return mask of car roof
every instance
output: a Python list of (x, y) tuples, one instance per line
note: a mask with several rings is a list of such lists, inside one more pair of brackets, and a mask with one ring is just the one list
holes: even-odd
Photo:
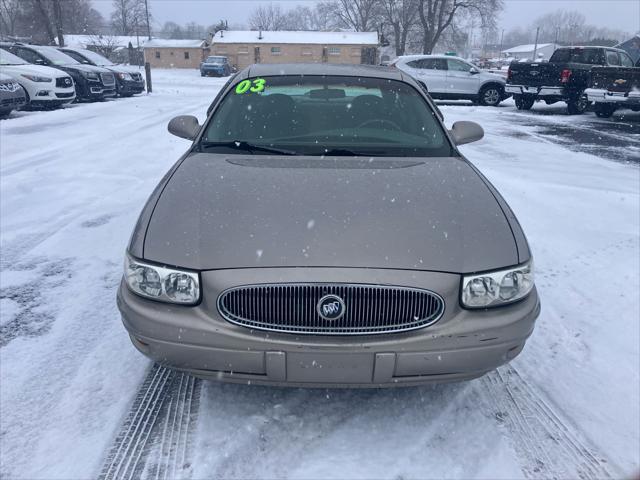
[(401, 72), (392, 68), (367, 65), (312, 63), (305, 64), (301, 63), (299, 64), (255, 64), (247, 67), (238, 74), (240, 78), (259, 76), (311, 75), (329, 75), (342, 76), (369, 77), (386, 79), (405, 80)]
[(396, 60), (411, 60), (427, 58), (457, 59), (460, 60), (467, 61), (461, 57), (453, 55), (437, 54), (415, 54), (413, 55), (407, 55), (399, 56)]

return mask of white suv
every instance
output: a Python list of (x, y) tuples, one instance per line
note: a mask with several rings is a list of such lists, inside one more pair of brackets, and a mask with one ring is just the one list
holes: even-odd
[(5, 50), (0, 49), (0, 72), (11, 77), (25, 89), (30, 106), (49, 108), (55, 108), (73, 102), (76, 97), (75, 88), (73, 80), (66, 72), (55, 68), (39, 65), (33, 65)]
[(390, 65), (405, 72), (426, 86), (433, 99), (468, 100), (484, 105), (495, 106), (510, 95), (505, 94), (506, 79), (499, 75), (480, 71), (477, 67), (458, 57), (443, 55), (412, 55), (399, 57)]

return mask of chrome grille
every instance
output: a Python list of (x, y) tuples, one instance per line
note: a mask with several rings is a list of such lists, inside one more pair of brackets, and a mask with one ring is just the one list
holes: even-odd
[(107, 86), (111, 86), (115, 85), (115, 77), (113, 73), (101, 73), (101, 78), (103, 85)]
[[(227, 321), (250, 328), (301, 334), (346, 335), (376, 334), (407, 331), (428, 326), (436, 322), (444, 311), (444, 301), (440, 296), (430, 291), (405, 287), (358, 284), (314, 284), (275, 284), (249, 285), (226, 290), (218, 297), (218, 310)], [(317, 303), (326, 295), (337, 295), (344, 301), (345, 314), (337, 320), (326, 320), (318, 314)]]

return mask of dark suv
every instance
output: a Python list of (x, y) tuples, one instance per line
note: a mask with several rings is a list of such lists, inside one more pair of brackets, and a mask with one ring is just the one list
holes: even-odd
[(104, 68), (90, 65), (83, 65), (74, 59), (60, 51), (56, 47), (33, 45), (13, 44), (5, 48), (12, 53), (22, 58), (29, 63), (48, 66), (62, 70), (69, 74), (73, 78), (76, 89), (76, 97), (80, 100), (99, 100), (116, 95), (116, 83), (114, 73)]
[(121, 65), (116, 65), (107, 58), (91, 50), (63, 47), (58, 49), (82, 64), (103, 67), (115, 74), (116, 80), (116, 89), (118, 96), (127, 97), (144, 92), (145, 87), (145, 82), (141, 73), (134, 68)]

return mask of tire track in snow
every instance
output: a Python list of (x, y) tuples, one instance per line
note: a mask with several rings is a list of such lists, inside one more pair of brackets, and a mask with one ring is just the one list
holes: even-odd
[(575, 428), (564, 423), (554, 411), (528, 384), (512, 366), (506, 366), (487, 374), (482, 380), (489, 397), (498, 410), (492, 409), (498, 421), (506, 426), (524, 472), (527, 478), (547, 478), (551, 479), (574, 478), (585, 480), (615, 478), (607, 463)]
[(173, 479), (190, 477), (192, 470), (189, 455), (191, 441), (190, 437), (197, 418), (201, 388), (201, 381), (181, 372), (174, 371), (158, 365), (154, 365), (145, 379), (121, 428), (105, 459), (99, 480), (134, 479)]

